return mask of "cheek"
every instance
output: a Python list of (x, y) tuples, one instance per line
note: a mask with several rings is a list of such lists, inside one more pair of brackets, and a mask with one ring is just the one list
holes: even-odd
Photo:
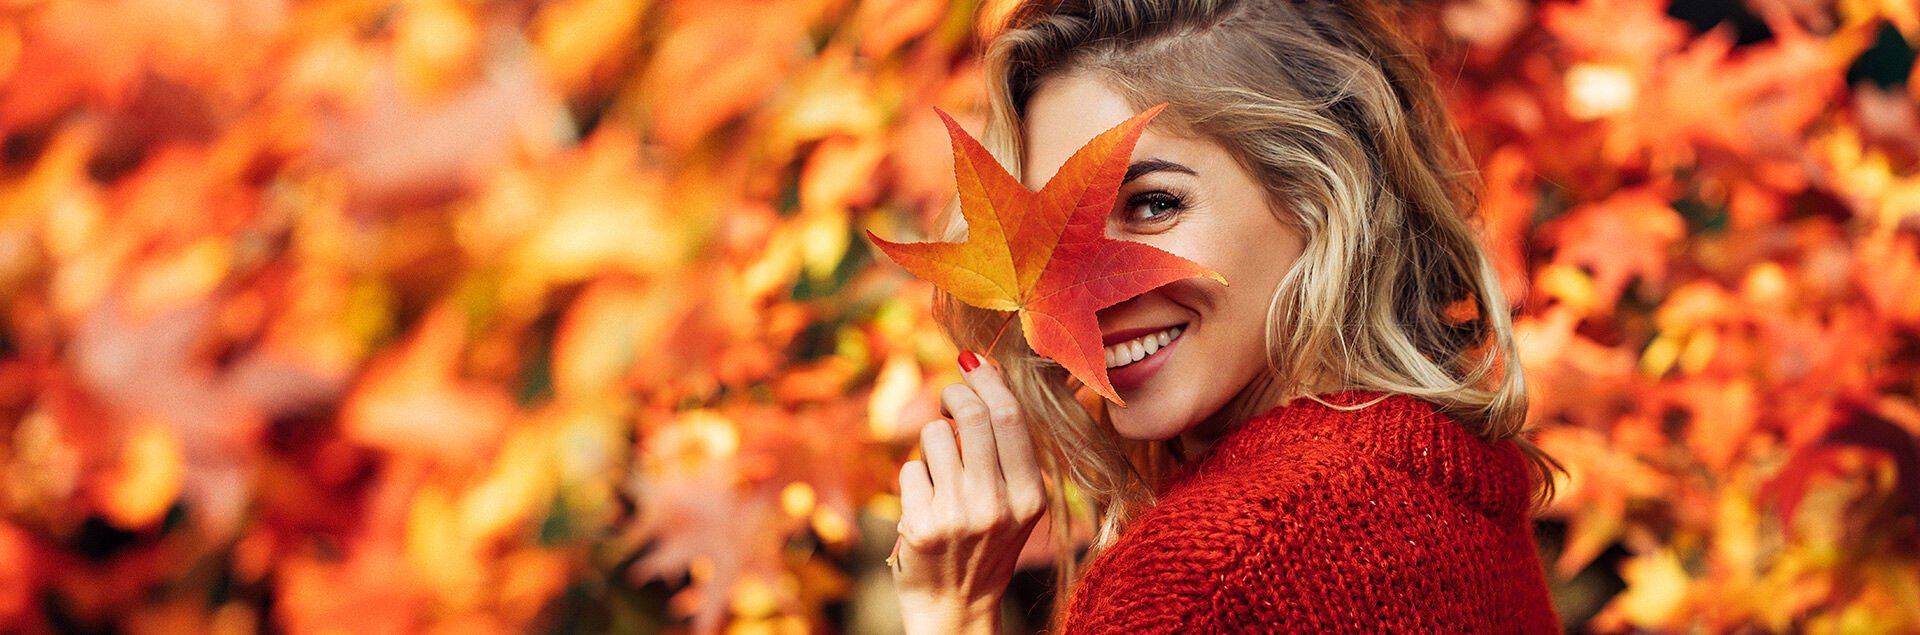
[(1264, 204), (1247, 197), (1238, 197), (1222, 206), (1211, 210), (1205, 222), (1173, 240), (1158, 246), (1214, 270), (1226, 278), (1235, 295), (1250, 293), (1268, 296), (1289, 271), (1303, 250), (1305, 242), (1302, 234)]
[(1290, 232), (1269, 231), (1240, 234), (1247, 238), (1220, 241), (1202, 264), (1221, 274), (1228, 282), (1227, 286), (1214, 285), (1215, 310), (1231, 313), (1223, 318), (1264, 320), (1267, 309), (1277, 289), (1297, 260), (1301, 249), (1299, 238)]
[(1244, 226), (1232, 237), (1224, 237), (1208, 255), (1211, 262), (1202, 262), (1220, 273), (1230, 282), (1228, 286), (1211, 285), (1205, 316), (1219, 337), (1212, 343), (1222, 348), (1210, 351), (1215, 355), (1233, 359), (1232, 368), (1240, 372), (1257, 372), (1268, 364), (1265, 347), (1269, 310), (1279, 286), (1296, 262), (1302, 249), (1302, 241), (1298, 235), (1272, 219), (1270, 224)]

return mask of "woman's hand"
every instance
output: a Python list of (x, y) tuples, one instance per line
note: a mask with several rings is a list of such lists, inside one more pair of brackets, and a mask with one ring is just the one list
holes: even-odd
[(999, 371), (968, 351), (959, 356), (965, 383), (947, 386), (941, 399), (954, 424), (936, 420), (922, 429), (922, 459), (904, 463), (900, 475), (902, 512), (895, 576), (907, 633), (996, 633), (999, 622), (999, 601), (1012, 576), (1018, 554), (1045, 508), (1045, 494), (1034, 450), (1020, 407)]

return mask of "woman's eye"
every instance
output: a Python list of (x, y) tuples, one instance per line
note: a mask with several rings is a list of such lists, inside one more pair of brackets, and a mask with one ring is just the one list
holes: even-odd
[(1183, 208), (1183, 203), (1181, 199), (1165, 192), (1149, 192), (1132, 196), (1128, 200), (1124, 220), (1129, 223), (1150, 223), (1167, 220)]

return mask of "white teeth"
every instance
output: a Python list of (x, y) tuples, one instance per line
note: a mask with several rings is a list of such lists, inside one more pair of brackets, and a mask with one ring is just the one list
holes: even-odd
[(1141, 360), (1152, 355), (1169, 344), (1183, 332), (1183, 327), (1173, 327), (1162, 331), (1108, 346), (1104, 350), (1106, 365), (1109, 368), (1124, 366)]

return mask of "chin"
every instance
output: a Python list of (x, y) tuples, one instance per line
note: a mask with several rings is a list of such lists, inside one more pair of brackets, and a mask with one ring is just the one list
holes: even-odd
[(1211, 414), (1212, 410), (1204, 408), (1212, 394), (1199, 388), (1210, 384), (1196, 380), (1182, 357), (1198, 351), (1189, 344), (1178, 350), (1167, 351), (1174, 356), (1162, 359), (1162, 364), (1150, 379), (1139, 385), (1121, 389), (1120, 395), (1129, 405), (1123, 408), (1110, 403), (1106, 405), (1107, 416), (1119, 437), (1143, 442), (1164, 440), (1179, 436)]
[(1107, 405), (1107, 415), (1117, 434), (1122, 438), (1134, 441), (1162, 441), (1179, 435), (1190, 426), (1189, 418), (1154, 406), (1166, 404), (1152, 404), (1148, 398), (1129, 399), (1130, 407), (1122, 408), (1111, 404)]

